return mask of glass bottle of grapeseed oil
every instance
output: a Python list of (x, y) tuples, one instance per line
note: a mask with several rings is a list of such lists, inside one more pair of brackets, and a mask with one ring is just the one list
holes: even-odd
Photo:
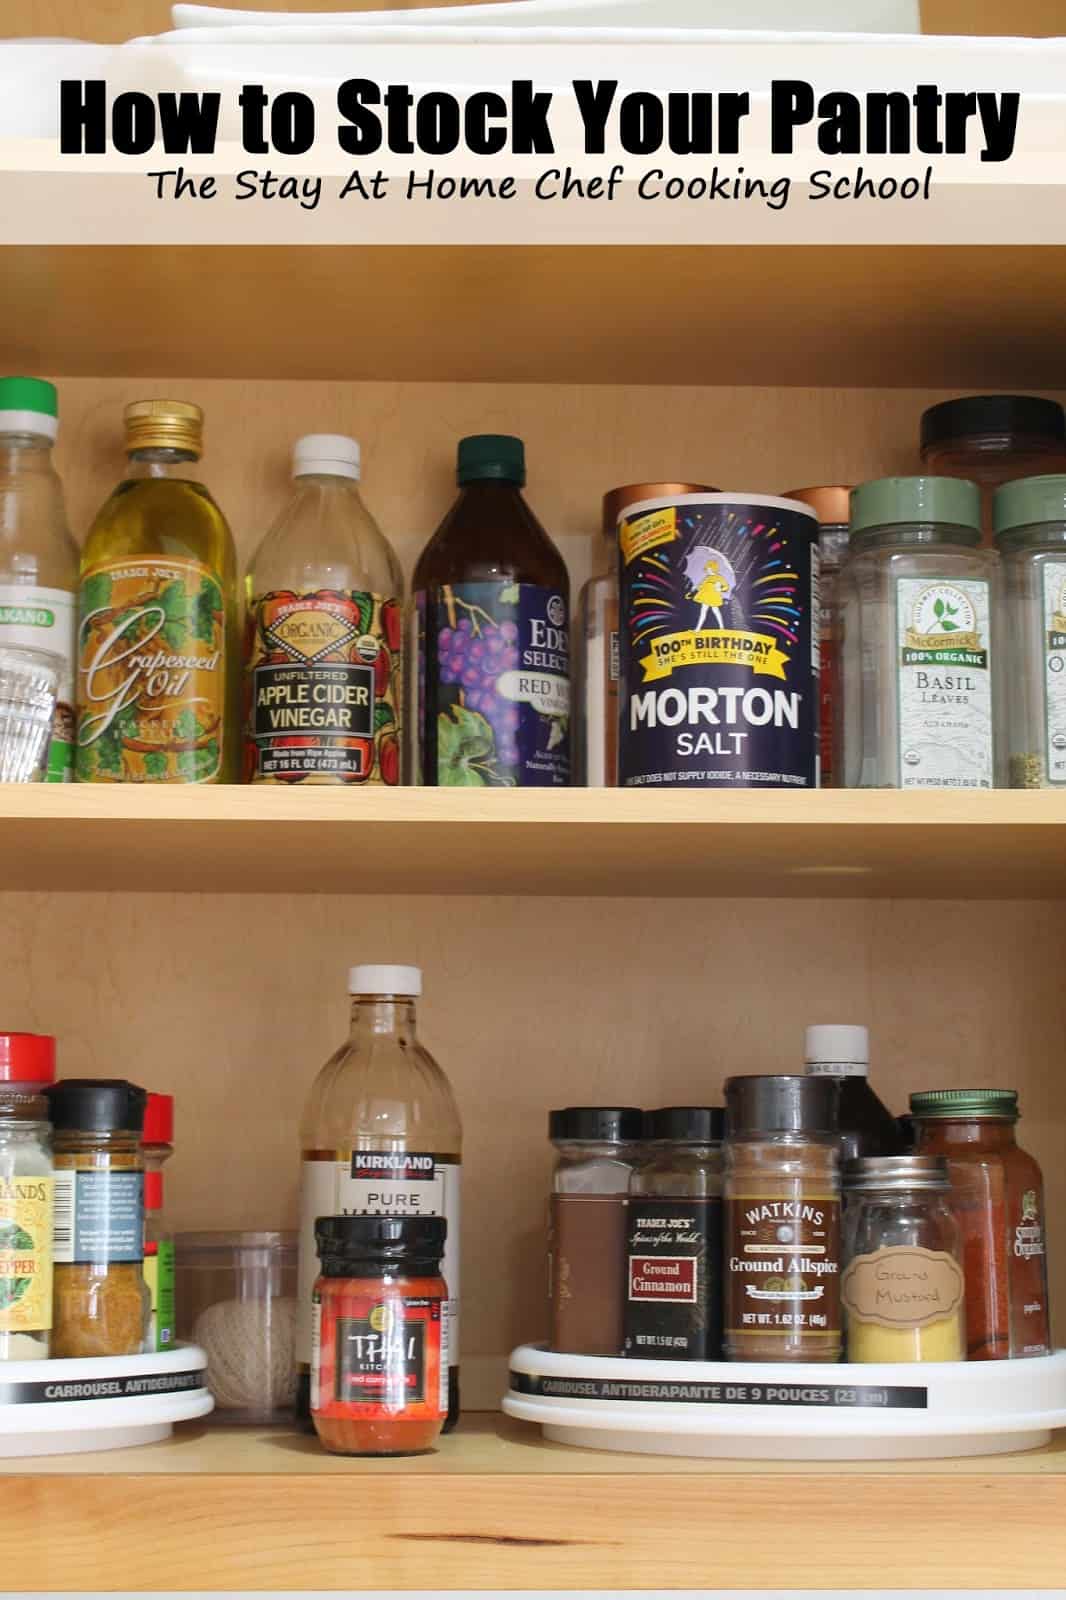
[(570, 731), (569, 583), (564, 560), (520, 493), (526, 477), (523, 441), (504, 435), (478, 435), (459, 441), (457, 473), (460, 495), (420, 557), (413, 578), (411, 764), (414, 781), (434, 786), (564, 786), (570, 783)]

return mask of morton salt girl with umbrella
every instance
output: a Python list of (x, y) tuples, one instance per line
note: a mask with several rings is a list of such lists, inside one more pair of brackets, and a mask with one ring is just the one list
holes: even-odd
[(704, 493), (646, 500), (626, 507), (619, 521), (621, 680), (619, 784), (703, 787), (816, 787), (818, 782), (818, 525), (810, 508), (800, 502), (768, 496)]
[(204, 783), (234, 781), (236, 774), (238, 659), (235, 549), (228, 523), (195, 470), (202, 451), (203, 415), (198, 406), (169, 400), (148, 400), (126, 406), (125, 421), (128, 471), (94, 520), (82, 554), (77, 645), (78, 683), (77, 779), (82, 782)]

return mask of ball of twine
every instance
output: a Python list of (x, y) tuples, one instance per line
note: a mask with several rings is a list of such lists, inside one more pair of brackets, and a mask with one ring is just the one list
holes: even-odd
[(219, 1410), (278, 1410), (293, 1406), (295, 1399), (295, 1338), (297, 1303), (293, 1297), (262, 1301), (227, 1300), (211, 1306), (196, 1318), (192, 1340), (203, 1348), (208, 1358), (208, 1383)]

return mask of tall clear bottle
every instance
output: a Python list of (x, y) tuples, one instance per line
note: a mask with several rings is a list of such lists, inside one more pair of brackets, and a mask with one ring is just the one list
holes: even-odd
[(245, 779), (256, 783), (399, 784), (401, 763), (403, 578), (399, 562), (360, 494), (361, 451), (357, 441), (336, 434), (301, 437), (294, 448), (294, 494), (254, 555), (246, 577), (245, 684)]
[(460, 440), (456, 475), (461, 493), (417, 562), (413, 581), (412, 724), (412, 771), (415, 782), (445, 786), (564, 786), (570, 783), (570, 728), (569, 582), (564, 560), (520, 493), (526, 477), (523, 442), (509, 435), (477, 435)]
[(234, 781), (237, 768), (239, 665), (235, 549), (227, 521), (194, 469), (203, 449), (203, 414), (198, 406), (169, 400), (149, 400), (126, 406), (125, 423), (129, 470), (95, 518), (82, 553), (78, 643), (78, 780), (96, 782), (201, 783)]
[(350, 1036), (319, 1073), (309, 1095), (301, 1125), (302, 1159), (297, 1348), (299, 1412), (309, 1416), (313, 1286), (319, 1269), (313, 1225), (318, 1217), (330, 1215), (445, 1216), (449, 1225), (442, 1271), (449, 1291), (451, 1355), (448, 1428), (455, 1426), (459, 1410), (460, 1212), (461, 1121), (449, 1080), (416, 1035), (416, 1002), (422, 991), (422, 973), (418, 967), (365, 965), (352, 968), (348, 979), (352, 1004)]
[(843, 783), (848, 787), (987, 789), (1002, 783), (1002, 721), (1000, 713), (1000, 572), (996, 553), (980, 548), (981, 500), (976, 485), (954, 478), (888, 478), (861, 485), (852, 493), (850, 553), (841, 576), (843, 716)]
[(66, 665), (59, 684), (46, 781), (69, 782), (73, 771), (75, 714), (74, 672), (79, 553), (68, 527), (62, 485), (52, 461), (52, 447), (58, 433), (58, 396), (53, 384), (31, 377), (0, 378), (0, 645), (54, 652)]

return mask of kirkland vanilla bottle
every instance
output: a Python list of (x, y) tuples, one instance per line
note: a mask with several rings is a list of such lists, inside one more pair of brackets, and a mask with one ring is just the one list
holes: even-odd
[(79, 554), (67, 524), (62, 485), (52, 463), (51, 449), (58, 430), (57, 392), (52, 384), (33, 378), (0, 378), (0, 646), (43, 650), (59, 656), (65, 665), (60, 679), (46, 781), (68, 782), (72, 774), (74, 745), (74, 663)]
[(301, 1127), (302, 1158), (297, 1347), (299, 1411), (308, 1414), (312, 1331), (311, 1295), (318, 1269), (314, 1230), (316, 1217), (331, 1215), (445, 1216), (449, 1227), (442, 1270), (449, 1292), (450, 1350), (448, 1429), (458, 1418), (461, 1122), (448, 1078), (416, 1037), (416, 1001), (422, 991), (422, 973), (418, 967), (364, 965), (350, 969), (349, 988), (352, 1004), (350, 1037), (320, 1071), (308, 1098)]
[(236, 607), (236, 558), (229, 525), (194, 469), (202, 451), (203, 414), (197, 406), (167, 400), (130, 404), (124, 413), (129, 471), (95, 518), (82, 555), (78, 642), (78, 725), (77, 776), (79, 781), (200, 783), (234, 781), (236, 773), (239, 654)]
[(381, 783), (400, 783), (403, 577), (397, 558), (360, 496), (360, 447), (355, 440), (339, 435), (314, 435), (301, 438), (294, 447), (294, 494), (258, 549), (247, 574), (245, 777), (250, 781), (330, 784)]

